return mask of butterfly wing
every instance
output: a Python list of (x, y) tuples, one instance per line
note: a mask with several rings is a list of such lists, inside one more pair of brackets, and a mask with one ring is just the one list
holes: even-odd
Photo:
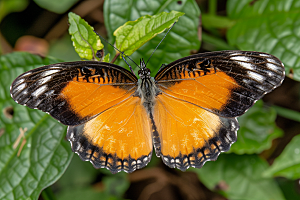
[(155, 77), (156, 85), (162, 92), (156, 97), (156, 103), (153, 110), (154, 121), (161, 140), (161, 155), (163, 160), (166, 165), (184, 170), (191, 166), (200, 168), (207, 160), (215, 160), (221, 151), (228, 151), (232, 143), (236, 142), (236, 133), (238, 129), (238, 124), (235, 117), (241, 115), (266, 93), (280, 85), (284, 78), (284, 67), (280, 60), (273, 56), (265, 53), (241, 51), (221, 51), (194, 55), (175, 61), (159, 71)]
[(79, 62), (68, 62), (49, 65), (34, 69), (24, 73), (17, 77), (11, 86), (11, 96), (17, 103), (49, 113), (53, 117), (66, 125), (79, 125), (86, 122), (122, 101), (126, 100), (135, 92), (137, 85), (137, 78), (127, 70), (112, 64), (93, 61), (83, 61)]
[(219, 52), (213, 52), (194, 55), (180, 59), (168, 65), (157, 73), (155, 77), (157, 85), (163, 92), (185, 101), (199, 106), (222, 117), (234, 117), (242, 115), (248, 109), (259, 99), (264, 95), (280, 85), (284, 78), (284, 67), (280, 60), (269, 54), (257, 52), (241, 51), (223, 51)]
[(167, 165), (172, 168), (176, 167), (181, 170), (185, 170), (191, 166), (199, 168), (208, 160), (215, 160), (221, 151), (228, 151), (232, 143), (236, 142), (236, 133), (239, 127), (236, 118), (227, 118), (221, 117), (198, 106), (186, 102), (163, 93), (157, 97), (157, 100), (154, 109), (154, 119), (161, 143), (161, 154), (163, 162)]
[(143, 106), (139, 97), (130, 96), (131, 97), (111, 108), (105, 111), (96, 117), (84, 124), (77, 126), (70, 126), (67, 135), (68, 140), (71, 142), (73, 151), (77, 153), (82, 160), (88, 160), (93, 164), (95, 168), (102, 168), (107, 167), (112, 173), (116, 173), (122, 170), (129, 173), (134, 171), (147, 165), (151, 158), (152, 152), (152, 142), (150, 125), (148, 116), (144, 107)]

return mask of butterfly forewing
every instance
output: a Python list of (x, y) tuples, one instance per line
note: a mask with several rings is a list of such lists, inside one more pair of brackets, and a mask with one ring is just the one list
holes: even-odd
[(78, 125), (86, 122), (110, 107), (112, 107), (121, 101), (127, 98), (135, 92), (136, 86), (137, 78), (128, 71), (116, 65), (105, 63), (89, 61), (83, 61), (81, 62), (69, 62), (50, 65), (31, 70), (23, 74), (16, 78), (11, 87), (11, 96), (17, 103), (49, 113), (53, 117), (66, 125)]
[(284, 67), (279, 59), (269, 54), (257, 52), (239, 51), (222, 51), (220, 52), (214, 52), (199, 54), (183, 58), (168, 65), (160, 71), (155, 77), (158, 86), (162, 91), (185, 101), (192, 103), (217, 114), (224, 117), (234, 117), (242, 115), (248, 109), (259, 99), (264, 95), (280, 85), (284, 78)]

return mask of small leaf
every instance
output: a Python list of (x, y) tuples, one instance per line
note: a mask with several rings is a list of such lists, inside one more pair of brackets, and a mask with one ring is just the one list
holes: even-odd
[(37, 199), (42, 189), (52, 184), (62, 175), (69, 164), (73, 155), (69, 144), (65, 140), (66, 126), (59, 123), (47, 114), (41, 112), (37, 110), (30, 109), (14, 102), (10, 95), (10, 86), (12, 82), (17, 76), (26, 71), (34, 68), (58, 62), (58, 60), (46, 58), (44, 59), (38, 56), (23, 52), (17, 52), (5, 55), (0, 57), (0, 111), (1, 109), (0, 121), (0, 199)]
[(282, 130), (277, 127), (275, 123), (276, 116), (276, 112), (274, 108), (270, 107), (265, 107), (262, 101), (257, 101), (253, 107), (248, 110), (245, 114), (238, 118), (239, 124), (240, 124), (240, 128), (238, 132), (237, 142), (233, 144), (229, 152), (233, 152), (239, 154), (246, 154), (261, 153), (262, 151), (270, 148), (272, 144), (272, 140), (279, 137), (283, 135)]
[(298, 1), (274, 0), (270, 1), (236, 0), (229, 0), (227, 3), (227, 10), (229, 18), (236, 21), (236, 23), (227, 33), (227, 38), (230, 44), (236, 46), (242, 50), (246, 50), (266, 52), (274, 55), (280, 59), (285, 65), (287, 76), (296, 80), (300, 81), (300, 39), (299, 41), (300, 33), (299, 29), (300, 21), (300, 5)]
[(266, 177), (279, 176), (285, 177), (289, 179), (299, 179), (300, 177), (300, 135), (296, 135), (292, 140), (285, 148), (283, 152), (274, 160), (274, 162), (271, 167), (267, 169), (263, 175)]
[(158, 34), (163, 32), (166, 29), (172, 26), (174, 22), (177, 22), (180, 16), (185, 14), (180, 12), (175, 11), (171, 11), (170, 13), (163, 12), (157, 15), (152, 16), (148, 15), (141, 17), (135, 21), (131, 21), (127, 22), (122, 26), (117, 29), (114, 33), (114, 36), (116, 36), (116, 48), (123, 52), (128, 56), (129, 56), (135, 51), (148, 41), (154, 37)]
[(267, 162), (260, 158), (256, 155), (241, 155), (243, 156), (232, 154), (221, 154), (218, 159), (214, 162), (209, 162), (204, 165), (201, 169), (193, 169), (193, 171), (197, 173), (202, 183), (210, 189), (217, 191), (223, 194), (226, 198), (231, 199), (241, 199), (250, 200), (255, 199), (260, 200), (280, 200), (284, 199), (284, 198), (279, 188), (273, 179), (262, 178), (261, 173), (268, 168)]
[(68, 16), (69, 16), (69, 21), (70, 25), (69, 30), (69, 34), (71, 35), (71, 39), (73, 42), (73, 47), (74, 45), (76, 51), (81, 58), (90, 60), (92, 59), (99, 60), (96, 56), (96, 52), (104, 47), (100, 39), (93, 30), (94, 30), (93, 27), (89, 26), (87, 22), (80, 18), (80, 16), (79, 16), (74, 13), (70, 12)]
[(110, 54), (108, 54), (110, 53), (106, 54), (104, 58), (103, 57), (103, 62), (109, 62), (110, 60)]

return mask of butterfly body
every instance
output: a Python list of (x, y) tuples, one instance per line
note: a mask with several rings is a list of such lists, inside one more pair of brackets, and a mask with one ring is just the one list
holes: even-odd
[(284, 76), (284, 67), (280, 60), (270, 54), (246, 51), (220, 51), (193, 55), (175, 61), (161, 68), (154, 78), (150, 76), (150, 72), (142, 59), (139, 74), (140, 80), (131, 72), (114, 64), (92, 61), (69, 62), (50, 65), (28, 71), (16, 78), (11, 87), (11, 96), (17, 103), (46, 112), (62, 123), (69, 126), (67, 136), (72, 146), (72, 150), (78, 154), (82, 160), (88, 160), (97, 168), (107, 168), (113, 173), (121, 171), (132, 172), (147, 165), (152, 156), (153, 146), (157, 156), (162, 158), (163, 162), (171, 168), (175, 167), (183, 171), (190, 167), (200, 168), (207, 161), (216, 159), (221, 152), (228, 151), (232, 143), (236, 141), (239, 126), (236, 117), (244, 113), (259, 99), (266, 93), (271, 91), (282, 83)]

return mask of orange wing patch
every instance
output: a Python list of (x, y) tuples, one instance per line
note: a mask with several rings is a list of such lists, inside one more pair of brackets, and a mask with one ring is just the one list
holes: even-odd
[(135, 92), (135, 87), (133, 84), (130, 89), (123, 89), (122, 87), (109, 85), (104, 85), (92, 83), (89, 83), (73, 81), (68, 83), (66, 87), (62, 90), (61, 94), (61, 98), (65, 99), (68, 103), (70, 105), (70, 109), (80, 118), (87, 118), (87, 117), (91, 118), (96, 115), (108, 109), (118, 103), (127, 98)]
[[(199, 76), (198, 74), (195, 75), (191, 74), (191, 79), (181, 81), (167, 82), (159, 82), (158, 84), (162, 91), (181, 99), (190, 102), (208, 110), (217, 112), (223, 108), (228, 102), (228, 101), (232, 101), (231, 96), (231, 91), (238, 87), (238, 86), (234, 79), (228, 76), (223, 72), (210, 73), (209, 75), (203, 76), (200, 74), (203, 72), (199, 72)], [(178, 74), (183, 77), (187, 75), (182, 73)]]
[(221, 151), (229, 151), (230, 145), (236, 141), (236, 133), (238, 129), (238, 121), (234, 118), (223, 118), (194, 105), (165, 94), (162, 94), (157, 97), (157, 101), (154, 108), (154, 120), (156, 123), (157, 130), (160, 135), (161, 145), (161, 151), (163, 162), (170, 167), (176, 167), (181, 170), (185, 170), (191, 166), (199, 168), (208, 160), (215, 160)]
[(123, 102), (105, 111), (93, 119), (82, 125), (69, 128), (67, 136), (72, 145), (72, 149), (84, 160), (88, 160), (97, 168), (102, 168), (107, 167), (112, 173), (116, 173), (122, 170), (128, 172), (132, 172), (147, 165), (151, 158), (152, 152), (152, 141), (150, 124), (148, 114), (143, 106), (139, 97), (131, 97)]

